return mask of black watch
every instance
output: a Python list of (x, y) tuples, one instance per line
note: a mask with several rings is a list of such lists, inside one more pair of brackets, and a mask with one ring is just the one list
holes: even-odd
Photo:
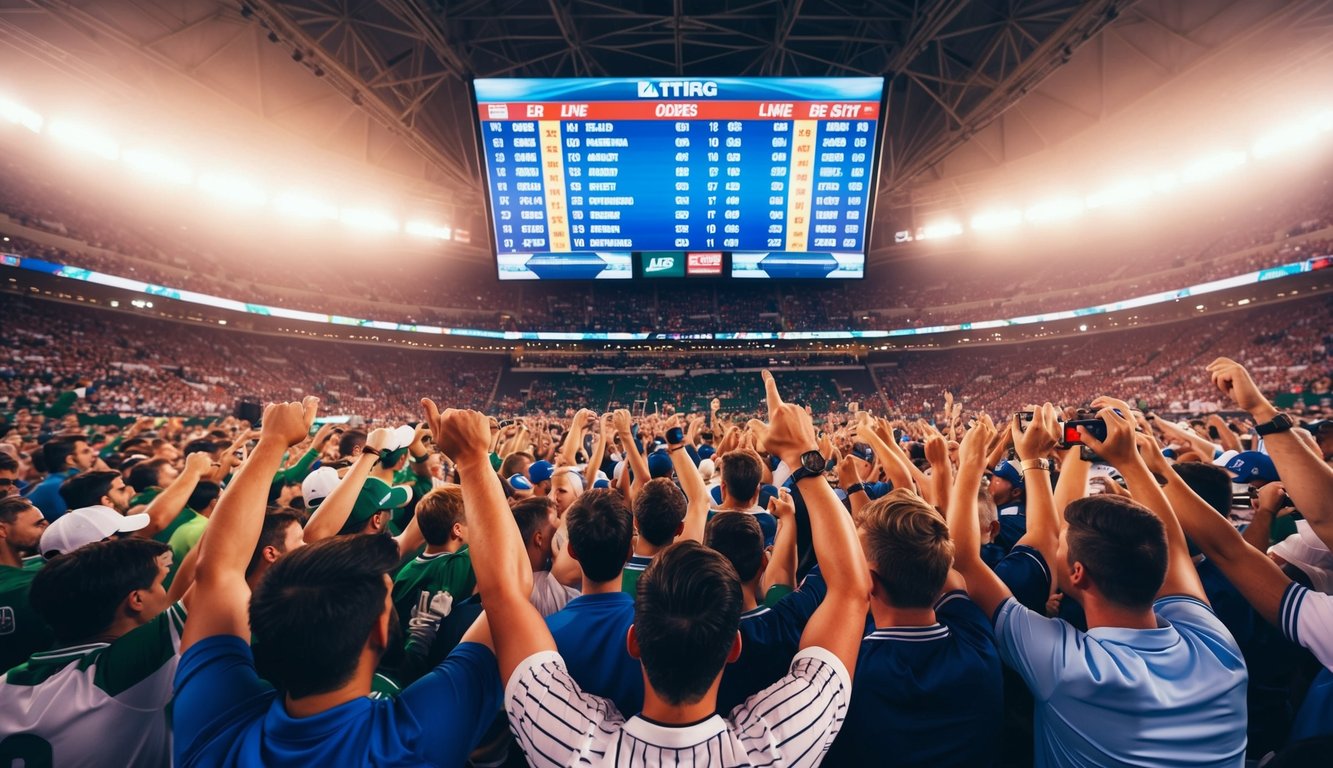
[(1284, 413), (1279, 413), (1270, 421), (1256, 426), (1255, 430), (1258, 435), (1264, 436), (1287, 431), (1293, 428), (1294, 422), (1288, 414)]
[(864, 482), (859, 482), (853, 484), (847, 488), (845, 492), (849, 497), (854, 494), (860, 492), (865, 492), (866, 488)]
[(818, 449), (803, 452), (800, 457), (800, 466), (791, 474), (791, 481), (795, 483), (807, 478), (822, 475), (827, 466), (827, 462)]

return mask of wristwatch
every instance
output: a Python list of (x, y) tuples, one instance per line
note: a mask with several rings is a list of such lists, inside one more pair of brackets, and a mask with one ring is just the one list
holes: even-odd
[(827, 462), (819, 450), (813, 449), (800, 455), (800, 466), (790, 476), (793, 484), (807, 478), (822, 475), (827, 466)]
[(862, 481), (851, 485), (846, 489), (846, 493), (849, 497), (858, 492), (865, 492), (865, 485)]
[(1293, 428), (1294, 422), (1288, 414), (1284, 413), (1279, 413), (1270, 421), (1256, 426), (1255, 430), (1258, 435), (1263, 436), (1287, 431)]
[(1051, 471), (1051, 460), (1044, 458), (1024, 460), (1021, 463), (1021, 468), (1024, 472), (1030, 470)]

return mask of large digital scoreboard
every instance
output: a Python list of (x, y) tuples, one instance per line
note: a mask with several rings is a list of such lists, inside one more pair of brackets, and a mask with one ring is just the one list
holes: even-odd
[(474, 83), (480, 146), (488, 185), (489, 211), (500, 279), (628, 279), (633, 277), (858, 278), (863, 276), (884, 105), (882, 78), (477, 79)]

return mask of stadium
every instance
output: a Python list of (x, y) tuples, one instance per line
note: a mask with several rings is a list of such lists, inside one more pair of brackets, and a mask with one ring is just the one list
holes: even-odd
[(29, 0), (0, 10), (0, 297), (7, 345), (0, 380), (0, 765), (665, 765), (1325, 765), (1333, 734), (1333, 14), (1320, 0), (732, 1), (332, 0)]

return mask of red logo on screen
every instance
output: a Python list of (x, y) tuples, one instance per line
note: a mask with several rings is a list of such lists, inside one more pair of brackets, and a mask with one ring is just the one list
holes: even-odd
[(687, 253), (687, 274), (694, 275), (720, 275), (722, 271), (722, 254), (715, 252), (709, 253)]

